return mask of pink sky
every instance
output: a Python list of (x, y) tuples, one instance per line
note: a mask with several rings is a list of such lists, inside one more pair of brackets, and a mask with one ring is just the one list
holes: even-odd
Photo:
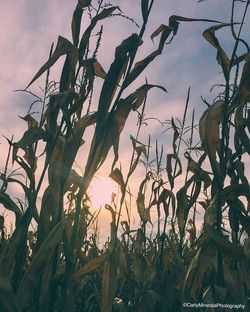
[[(0, 118), (0, 135), (5, 135), (10, 138), (14, 133), (16, 142), (26, 125), (16, 115), (24, 116), (29, 108), (31, 99), (26, 95), (19, 93), (13, 93), (13, 90), (24, 88), (44, 62), (46, 61), (51, 43), (56, 41), (59, 34), (71, 40), (70, 29), (71, 17), (76, 1), (46, 0), (31, 1), (25, 0), (0, 1), (0, 10), (1, 31), (0, 40), (0, 81), (1, 85), (0, 94), (1, 103)], [(157, 89), (150, 92), (146, 111), (147, 117), (156, 117), (163, 121), (172, 117), (182, 117), (185, 100), (188, 87), (191, 86), (191, 108), (196, 107), (197, 117), (204, 111), (205, 107), (200, 98), (201, 94), (209, 101), (213, 100), (214, 94), (209, 93), (210, 87), (222, 79), (219, 67), (215, 60), (216, 52), (202, 37), (202, 32), (211, 25), (207, 23), (182, 23), (179, 32), (172, 44), (167, 46), (163, 53), (145, 73), (150, 83), (163, 85), (170, 93), (166, 94)], [(200, 4), (193, 0), (157, 0), (145, 36), (143, 48), (139, 52), (139, 59), (144, 57), (156, 49), (157, 41), (154, 45), (150, 39), (152, 32), (161, 24), (167, 24), (169, 16), (173, 14), (189, 17), (218, 19), (222, 21), (228, 22), (230, 18), (230, 6), (228, 0), (212, 1), (206, 1)], [(104, 27), (104, 37), (100, 51), (99, 61), (107, 71), (113, 59), (115, 47), (125, 38), (133, 32), (138, 32), (136, 26), (127, 20), (115, 17), (107, 21)], [(140, 139), (146, 142), (149, 132), (168, 149), (169, 141), (169, 135), (159, 135), (163, 130), (159, 124), (153, 121), (143, 129)], [(141, 25), (140, 5), (139, 1), (127, 0), (115, 0), (114, 4), (119, 5), (123, 12), (136, 20)], [(131, 144), (128, 136), (136, 133), (136, 116), (130, 118), (126, 128), (121, 138), (121, 153), (125, 155), (124, 160), (131, 152)], [(5, 139), (1, 137), (0, 154), (1, 170), (6, 157), (7, 145)], [(249, 29), (246, 24), (244, 34), (248, 43), (250, 38)], [(221, 39), (229, 49), (231, 41), (227, 37)], [(52, 76), (57, 77), (61, 62), (53, 71)], [(144, 77), (130, 89), (135, 89), (144, 81)], [(36, 92), (39, 84), (34, 85), (30, 89)], [(132, 184), (137, 184), (137, 175)], [(39, 81), (42, 86), (44, 76)], [(126, 169), (126, 161), (122, 162)]]

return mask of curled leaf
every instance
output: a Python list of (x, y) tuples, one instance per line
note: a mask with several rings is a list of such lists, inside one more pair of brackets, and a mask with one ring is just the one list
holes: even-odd
[(231, 24), (229, 23), (223, 23), (209, 28), (203, 32), (203, 35), (206, 40), (217, 49), (217, 60), (218, 62), (221, 66), (226, 80), (228, 80), (229, 76), (230, 66), (230, 61), (226, 53), (222, 47), (221, 46), (216, 36), (215, 35), (215, 31), (216, 31), (224, 27), (231, 26)]
[(123, 177), (121, 170), (117, 168), (115, 168), (111, 173), (109, 177), (115, 181), (121, 188), (121, 193), (122, 191), (123, 197), (125, 195), (126, 187)]
[(86, 263), (86, 265), (85, 265), (74, 274), (74, 279), (77, 280), (81, 280), (84, 275), (94, 271), (102, 265), (104, 264), (104, 263), (107, 259), (107, 254), (103, 254), (99, 256), (98, 256)]
[(28, 129), (38, 127), (39, 124), (38, 121), (29, 114), (27, 114), (27, 115), (23, 117), (19, 116), (22, 119), (26, 121), (28, 125)]
[(218, 100), (205, 111), (201, 117), (199, 123), (199, 130), (201, 141), (201, 143), (203, 147), (207, 153), (211, 152), (211, 153), (215, 154), (218, 148), (219, 138), (219, 126), (222, 120), (224, 104), (224, 101), (220, 100)]
[(96, 60), (94, 62), (94, 71), (95, 75), (101, 78), (105, 79), (106, 77), (106, 73), (101, 64)]

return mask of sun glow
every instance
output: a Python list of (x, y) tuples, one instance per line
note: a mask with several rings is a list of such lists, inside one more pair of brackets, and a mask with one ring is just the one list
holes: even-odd
[(103, 206), (106, 204), (111, 204), (112, 194), (117, 192), (117, 185), (111, 178), (105, 177), (96, 177), (91, 181), (89, 196), (93, 207), (96, 208), (100, 208), (98, 207)]

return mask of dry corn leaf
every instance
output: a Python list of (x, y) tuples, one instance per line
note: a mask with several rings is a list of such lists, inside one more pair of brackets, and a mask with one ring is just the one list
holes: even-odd
[[(105, 100), (98, 109), (98, 116), (102, 117), (102, 120), (97, 120), (97, 125), (96, 130), (88, 160), (87, 165), (90, 169), (89, 170), (94, 173), (94, 171), (102, 165), (106, 158), (111, 147), (113, 146), (114, 152), (114, 160), (112, 165), (112, 169), (113, 169), (118, 159), (119, 140), (120, 134), (123, 129), (131, 109), (136, 110), (143, 103), (148, 91), (152, 88), (155, 87), (159, 88), (166, 92), (167, 92), (165, 88), (161, 86), (145, 84), (139, 88), (133, 93), (129, 95), (126, 99), (120, 99), (117, 105), (115, 110), (110, 113), (107, 119), (105, 119), (107, 107), (106, 108)], [(104, 83), (105, 84), (108, 78), (109, 73), (108, 73)], [(103, 99), (101, 95), (100, 99), (101, 103)], [(110, 103), (110, 98), (107, 102)], [(106, 125), (106, 129), (104, 128)]]
[[(173, 35), (171, 39), (170, 38), (170, 42), (176, 34), (178, 30), (179, 23), (180, 21), (187, 22), (197, 21), (212, 22), (217, 22), (219, 21), (204, 19), (195, 19), (172, 15), (169, 19), (169, 24), (168, 26), (163, 24), (161, 25), (152, 33), (151, 37), (152, 41), (153, 39), (161, 34), (161, 36), (157, 50), (148, 55), (147, 57), (140, 61), (135, 64), (133, 69), (132, 70), (129, 74), (125, 82), (124, 83), (124, 87), (126, 87), (132, 83), (155, 58), (162, 53), (163, 48), (166, 41), (171, 34), (172, 33)], [(142, 1), (141, 3), (144, 7), (144, 12), (146, 12), (146, 8), (148, 5), (147, 1)]]
[(237, 272), (237, 273), (233, 270), (230, 269), (228, 265), (225, 265), (224, 268), (224, 278), (226, 287), (227, 287), (234, 302), (240, 302), (243, 304), (247, 304), (246, 299), (247, 297), (245, 293), (244, 284), (242, 281), (242, 277), (240, 276), (240, 272)]
[(88, 46), (91, 33), (95, 26), (96, 26), (97, 22), (103, 19), (110, 17), (115, 10), (120, 10), (118, 6), (111, 6), (111, 7), (103, 9), (101, 12), (92, 18), (91, 23), (85, 31), (82, 36), (79, 47), (79, 62), (81, 66), (82, 64), (86, 50)]
[(241, 77), (238, 90), (238, 95), (237, 95), (239, 99), (238, 98), (239, 102), (238, 105), (243, 105), (249, 96), (250, 90), (250, 53), (248, 53), (245, 58), (245, 62), (241, 76)]
[(112, 171), (117, 161), (119, 156), (119, 146), (120, 134), (124, 127), (129, 114), (131, 110), (131, 108), (125, 100), (121, 99), (118, 104), (117, 109), (112, 113), (108, 113), (110, 114), (106, 122), (107, 127), (106, 132), (104, 131), (101, 133), (96, 133), (94, 138), (93, 145), (94, 146), (90, 153), (88, 162), (90, 167), (95, 168), (99, 168), (104, 162), (106, 158), (111, 147), (113, 146), (114, 154), (114, 159), (112, 165)]
[(20, 167), (24, 169), (25, 173), (26, 173), (30, 183), (30, 188), (33, 189), (35, 188), (35, 178), (34, 173), (33, 171), (21, 157), (17, 157), (16, 161), (20, 166)]
[(59, 92), (63, 92), (67, 91), (70, 87), (71, 84), (73, 88), (73, 86), (75, 75), (75, 71), (76, 65), (78, 61), (78, 52), (77, 48), (75, 48), (70, 52), (68, 52), (66, 57), (61, 75), (60, 82)]
[[(166, 169), (169, 181), (172, 190), (174, 187), (174, 182), (175, 178), (182, 174), (182, 166), (181, 161), (178, 156), (177, 154), (168, 154), (167, 157), (167, 164)], [(175, 160), (174, 166), (174, 170), (173, 171), (172, 160)]]
[(146, 98), (148, 91), (153, 88), (158, 88), (164, 91), (164, 92), (168, 92), (167, 91), (164, 87), (157, 85), (145, 84), (140, 87), (134, 92), (128, 96), (125, 100), (133, 109), (134, 111), (136, 110), (142, 105)]
[(171, 118), (171, 126), (173, 130), (174, 134), (173, 132), (173, 140), (172, 145), (174, 153), (175, 154), (177, 154), (177, 141), (180, 135), (179, 130), (174, 121), (174, 118)]
[(19, 141), (15, 143), (11, 143), (13, 146), (12, 161), (14, 162), (16, 159), (17, 161), (17, 155), (19, 148), (23, 149), (26, 153), (27, 148), (40, 140), (45, 138), (45, 131), (40, 128), (34, 127), (25, 131), (22, 137)]
[(61, 56), (69, 53), (74, 51), (75, 49), (74, 45), (69, 41), (65, 38), (59, 35), (56, 48), (52, 55), (49, 59), (40, 69), (33, 78), (26, 88), (26, 89), (36, 80), (54, 64)]
[[(249, 126), (249, 119), (248, 121), (245, 117), (244, 119), (244, 107), (246, 106), (240, 105), (241, 106), (237, 107), (235, 114), (235, 127), (237, 135), (240, 141), (240, 142), (250, 156), (250, 143), (248, 130)], [(247, 131), (246, 129), (247, 127)]]
[(129, 74), (127, 78), (124, 82), (124, 88), (125, 88), (131, 84), (144, 70), (159, 54), (158, 50), (155, 51), (142, 60), (136, 63), (133, 68)]
[(153, 33), (151, 36), (151, 40), (152, 40), (156, 37), (161, 34), (161, 35), (157, 52), (159, 53), (157, 54), (161, 54), (163, 50), (164, 46), (165, 43), (169, 36), (172, 32), (172, 28), (163, 24), (161, 24)]
[(8, 194), (4, 193), (1, 190), (0, 192), (0, 202), (5, 208), (6, 209), (11, 211), (15, 213), (16, 214), (21, 216), (22, 214), (21, 210), (19, 208), (16, 204), (11, 198)]
[[(121, 245), (119, 245), (119, 276), (123, 279), (124, 279), (128, 278), (129, 272), (129, 266), (127, 258), (127, 250)], [(129, 230), (128, 231), (129, 233)]]
[(106, 73), (101, 64), (96, 60), (94, 62), (94, 72), (96, 76), (101, 78), (105, 79), (107, 74)]
[(172, 209), (172, 218), (175, 214), (176, 206), (176, 202), (174, 193), (172, 191), (165, 189), (164, 189), (160, 195), (158, 201), (158, 203), (163, 205), (165, 215), (166, 219), (169, 215), (169, 207), (171, 203)]
[(207, 271), (212, 265), (213, 261), (216, 257), (217, 252), (217, 248), (215, 246), (212, 242), (205, 242), (199, 250), (197, 251), (190, 264), (187, 271), (183, 287), (184, 296), (187, 296), (187, 299), (190, 295), (194, 300), (198, 299), (200, 295), (200, 291), (203, 287), (205, 275)]
[(39, 128), (35, 127), (36, 128), (31, 128), (25, 131), (22, 137), (18, 142), (12, 144), (18, 148), (21, 148), (25, 150), (27, 146), (29, 146), (35, 143), (40, 140), (45, 138), (45, 131)]
[(137, 196), (136, 202), (137, 206), (137, 210), (139, 214), (141, 220), (145, 225), (148, 222), (152, 224), (151, 222), (150, 207), (145, 208), (145, 196), (144, 194), (139, 192)]
[(42, 269), (45, 267), (53, 255), (56, 247), (61, 239), (65, 226), (63, 223), (60, 223), (54, 227), (51, 231), (35, 256), (32, 261), (29, 267), (26, 271), (19, 285), (17, 292), (17, 299), (20, 306), (23, 309), (33, 295), (39, 283), (39, 279), (37, 278)]
[(216, 229), (217, 214), (216, 207), (216, 201), (212, 200), (209, 206), (206, 210), (204, 218), (204, 226), (207, 233), (209, 237), (217, 246), (220, 250), (220, 251), (226, 255), (235, 259), (241, 260), (244, 259), (244, 255), (243, 250), (241, 246), (234, 245), (233, 243), (228, 240), (228, 238), (221, 233)]
[[(188, 216), (190, 210), (196, 202), (200, 193), (201, 187), (201, 181), (199, 176), (193, 175), (190, 179), (186, 181), (185, 185), (181, 188), (179, 190), (176, 195), (177, 201), (177, 206), (176, 215), (178, 220), (178, 224), (180, 232), (184, 231)], [(189, 188), (191, 188), (193, 193), (192, 196), (189, 196)]]
[(121, 191), (124, 197), (126, 191), (126, 187), (123, 177), (121, 170), (117, 168), (113, 169), (115, 170), (112, 170), (111, 174), (108, 176), (112, 179), (121, 187)]
[(133, 264), (132, 268), (134, 277), (134, 279), (138, 287), (140, 288), (145, 280), (145, 273), (147, 268), (147, 264), (145, 260), (144, 256), (138, 253), (134, 253), (133, 258)]
[(206, 19), (189, 18), (175, 15), (173, 15), (169, 17), (169, 28), (170, 26), (173, 30), (174, 35), (176, 35), (178, 30), (179, 24), (179, 22), (205, 22), (222, 23), (216, 20)]
[(13, 291), (12, 288), (12, 287), (10, 282), (11, 281), (1, 277), (0, 280), (0, 305), (1, 311), (6, 312), (20, 312), (22, 311), (17, 301)]
[(29, 114), (27, 114), (27, 115), (23, 117), (19, 116), (22, 119), (26, 121), (28, 125), (28, 129), (38, 127), (39, 124), (38, 121)]
[(151, 35), (151, 40), (152, 40), (156, 37), (163, 32), (167, 30), (169, 30), (171, 29), (167, 26), (163, 24), (161, 24)]
[(108, 258), (107, 254), (103, 254), (99, 256), (98, 256), (93, 259), (92, 259), (85, 264), (82, 268), (75, 272), (74, 277), (75, 280), (81, 280), (85, 274), (87, 274), (94, 271), (104, 264), (104, 263), (107, 259)]
[(131, 36), (124, 40), (122, 42), (116, 49), (115, 54), (115, 59), (111, 65), (106, 77), (101, 91), (100, 98), (98, 106), (98, 112), (100, 117), (99, 120), (104, 120), (109, 109), (115, 93), (123, 74), (125, 73), (129, 57), (132, 51), (141, 44), (141, 38), (136, 34), (132, 34)]
[(226, 80), (230, 79), (229, 78), (230, 65), (230, 61), (225, 51), (224, 51), (215, 35), (215, 31), (216, 31), (224, 27), (227, 27), (232, 25), (229, 23), (224, 23), (214, 26), (213, 26), (205, 30), (203, 33), (204, 38), (212, 45), (217, 49), (217, 60), (218, 62), (221, 66)]
[(139, 156), (142, 154), (147, 158), (148, 157), (147, 154), (147, 150), (148, 146), (134, 138), (131, 134), (130, 136), (130, 140), (131, 139), (134, 150), (136, 151)]
[(138, 164), (140, 159), (140, 155), (138, 154), (136, 158), (134, 160), (132, 164), (129, 169), (128, 176), (129, 177), (132, 175), (136, 168)]
[(112, 310), (113, 303), (115, 298), (119, 280), (118, 277), (118, 262), (119, 256), (118, 252), (119, 252), (118, 248), (114, 248), (114, 249), (107, 260), (106, 261), (104, 265), (104, 268), (102, 282), (102, 287), (101, 308), (101, 312), (111, 312)]
[(218, 148), (219, 140), (219, 126), (222, 120), (223, 115), (224, 101), (220, 100), (218, 100), (212, 105), (208, 107), (201, 117), (199, 123), (199, 130), (201, 142), (202, 146), (208, 155), (211, 154), (215, 156), (215, 154)]
[(91, 113), (93, 114), (86, 115), (80, 118), (79, 120), (75, 121), (74, 126), (74, 131), (76, 135), (77, 130), (82, 129), (80, 128), (85, 128), (91, 125), (94, 125), (96, 122), (96, 117), (97, 113)]
[(85, 2), (83, 5), (79, 4), (79, 0), (73, 13), (71, 25), (72, 35), (73, 43), (77, 48), (79, 41), (80, 30), (82, 17), (84, 7), (87, 7), (87, 2), (91, 2), (89, 1), (83, 1)]
[(78, 0), (78, 6), (82, 8), (83, 9), (87, 7), (91, 4), (92, 0)]

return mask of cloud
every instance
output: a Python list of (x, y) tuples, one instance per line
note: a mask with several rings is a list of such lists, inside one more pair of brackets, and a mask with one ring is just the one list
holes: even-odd
[[(71, 39), (71, 33), (70, 29), (71, 17), (76, 1), (47, 0), (43, 1), (12, 0), (10, 1), (2, 1), (0, 5), (0, 17), (2, 31), (0, 37), (0, 81), (1, 85), (0, 94), (1, 107), (0, 116), (0, 135), (4, 134), (10, 138), (13, 132), (18, 139), (26, 127), (25, 123), (17, 118), (17, 115), (24, 115), (32, 102), (33, 98), (22, 93), (13, 93), (13, 90), (25, 87), (43, 63), (47, 60), (50, 47), (52, 42), (56, 42), (59, 34)], [(145, 75), (150, 83), (163, 85), (169, 91), (168, 95), (157, 89), (150, 91), (146, 108), (146, 116), (156, 118), (162, 121), (169, 119), (173, 116), (182, 118), (188, 87), (191, 86), (190, 107), (189, 117), (192, 109), (196, 108), (196, 116), (200, 116), (205, 108), (200, 98), (201, 94), (211, 102), (215, 93), (210, 94), (209, 90), (213, 84), (221, 81), (222, 77), (220, 68), (216, 61), (216, 50), (202, 38), (202, 31), (211, 25), (207, 23), (187, 23), (181, 22), (177, 35), (171, 43), (165, 47), (162, 55), (157, 58), (134, 84), (130, 87), (128, 91), (132, 92), (145, 81)], [(157, 48), (159, 38), (155, 38), (154, 43), (150, 40), (150, 36), (160, 24), (168, 24), (168, 17), (173, 14), (189, 17), (218, 19), (224, 21), (229, 21), (230, 13), (229, 1), (206, 1), (198, 5), (196, 0), (170, 0), (168, 1), (156, 1), (143, 39), (144, 43), (140, 49), (136, 61), (141, 60)], [(125, 18), (113, 17), (106, 22), (97, 24), (96, 31), (104, 24), (104, 33), (97, 59), (107, 71), (114, 58), (115, 47), (133, 32), (138, 32), (138, 28)], [(135, 112), (129, 119), (124, 132), (121, 136), (120, 148), (125, 171), (128, 165), (127, 160), (131, 154), (130, 134), (135, 135), (136, 131), (137, 116)], [(167, 150), (171, 144), (171, 137), (169, 133), (161, 135), (162, 127), (156, 120), (150, 120), (147, 127), (143, 127), (139, 138), (146, 142), (151, 133), (153, 145), (157, 137)], [(124, 14), (132, 17), (138, 24), (142, 23), (139, 1), (126, 0), (115, 0), (114, 3), (120, 6)], [(5, 160), (8, 146), (1, 137), (0, 154), (1, 165)], [(63, 60), (62, 59), (52, 71), (51, 77), (59, 81), (59, 75)], [(221, 32), (221, 40), (228, 50), (232, 40)], [(98, 81), (99, 86), (93, 100), (93, 109), (97, 105), (99, 93), (102, 81)], [(37, 86), (44, 84), (44, 75), (36, 85), (32, 86), (32, 90), (42, 93)], [(249, 15), (243, 33), (249, 40)], [(82, 153), (78, 159), (84, 167), (83, 160), (88, 156)], [(84, 15), (83, 26), (87, 26), (89, 22), (88, 15)], [(134, 185), (138, 184), (139, 175), (134, 178)], [(105, 166), (104, 171), (109, 171), (111, 166)], [(93, 37), (93, 46), (97, 37)], [(239, 17), (239, 11), (235, 16)], [(87, 138), (91, 138), (89, 133)]]

